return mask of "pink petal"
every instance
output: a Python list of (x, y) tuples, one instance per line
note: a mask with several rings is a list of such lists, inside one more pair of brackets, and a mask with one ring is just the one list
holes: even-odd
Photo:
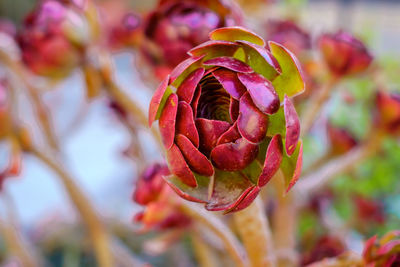
[(217, 145), (233, 142), (240, 138), (241, 138), (241, 136), (237, 128), (237, 123), (235, 123), (224, 133), (221, 135), (217, 142)]
[(215, 173), (212, 165), (205, 155), (200, 152), (185, 135), (178, 134), (176, 138), (176, 143), (178, 147), (179, 147), (187, 162), (193, 171), (205, 176), (211, 176)]
[(208, 155), (215, 146), (220, 136), (230, 128), (230, 124), (224, 121), (210, 120), (202, 118), (199, 118), (195, 120), (199, 135), (200, 139), (200, 151)]
[(217, 57), (203, 62), (203, 65), (210, 66), (216, 66), (223, 67), (229, 69), (233, 71), (244, 73), (249, 73), (253, 72), (252, 68), (245, 63), (237, 59), (236, 58), (223, 56), (224, 57)]
[(263, 169), (258, 181), (258, 186), (262, 187), (262, 186), (266, 185), (273, 176), (279, 169), (282, 159), (283, 148), (281, 136), (278, 134), (271, 139), (266, 152), (266, 157), (264, 163)]
[(285, 96), (284, 101), (284, 112), (286, 124), (286, 139), (285, 143), (286, 151), (289, 156), (293, 154), (293, 153), (296, 148), (300, 135), (300, 124), (298, 116), (294, 106), (293, 105), (288, 96)]
[(149, 110), (149, 125), (151, 128), (151, 126), (156, 119), (157, 114), (161, 101), (168, 86), (170, 79), (168, 75), (160, 84), (156, 91), (155, 92), (151, 100)]
[(176, 118), (176, 133), (178, 134), (182, 134), (185, 136), (197, 147), (199, 146), (199, 136), (196, 127), (193, 114), (193, 111), (191, 107), (188, 103), (181, 101), (178, 104), (178, 110)]
[(178, 88), (176, 92), (178, 96), (180, 101), (184, 101), (188, 103), (192, 101), (195, 90), (197, 86), (204, 74), (204, 68), (198, 68), (189, 75), (182, 83)]
[(226, 171), (236, 171), (244, 169), (248, 165), (257, 157), (258, 151), (258, 145), (250, 143), (244, 138), (240, 138), (233, 143), (227, 143), (218, 145), (212, 150), (211, 154), (211, 158), (215, 166), (220, 169)]
[(237, 121), (238, 123), (238, 128), (241, 135), (249, 141), (253, 143), (259, 143), (263, 141), (267, 132), (268, 121), (268, 117), (259, 110), (253, 103), (249, 94), (247, 93), (241, 97), (239, 105), (239, 116)]
[(191, 187), (196, 187), (197, 183), (194, 175), (190, 169), (177, 145), (173, 144), (171, 148), (166, 152), (166, 155), (169, 166), (171, 173), (172, 173), (178, 177), (183, 183)]
[(163, 143), (166, 149), (170, 149), (173, 144), (175, 133), (175, 126), (176, 118), (178, 107), (178, 98), (176, 94), (171, 94), (168, 99), (162, 112), (159, 121), (159, 128), (161, 135)]
[(240, 82), (237, 76), (236, 72), (231, 71), (227, 69), (221, 68), (219, 69), (218, 69), (213, 72), (213, 76), (219, 81), (224, 88), (234, 99), (239, 100), (242, 95), (247, 91), (245, 86)]
[(279, 98), (272, 85), (269, 81), (262, 76), (256, 73), (246, 74), (242, 73), (238, 73), (238, 78), (245, 86), (249, 92), (252, 99), (254, 103), (263, 113), (268, 114), (272, 114), (278, 111), (280, 104)]

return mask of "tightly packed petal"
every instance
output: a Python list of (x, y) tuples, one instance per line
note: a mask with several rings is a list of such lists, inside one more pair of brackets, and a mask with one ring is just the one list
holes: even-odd
[(240, 25), (242, 18), (239, 8), (231, 2), (220, 0), (189, 0), (185, 1), (169, 0), (161, 0), (156, 9), (145, 18), (144, 25), (144, 39), (141, 46), (141, 55), (145, 62), (153, 68), (159, 79), (163, 79), (166, 74), (183, 60), (187, 58), (187, 52), (194, 47), (208, 40), (208, 36), (209, 32), (220, 27), (236, 25)]
[[(262, 186), (266, 185), (283, 163), (287, 166), (285, 173), (285, 179), (288, 189), (295, 183), (300, 174), (302, 154), (301, 144), (299, 140), (300, 126), (296, 111), (289, 98), (299, 93), (304, 89), (297, 61), (291, 53), (283, 47), (275, 44), (271, 52), (259, 45), (266, 44), (260, 37), (243, 28), (235, 27), (226, 27), (210, 33), (211, 40), (192, 49), (189, 53), (190, 57), (178, 65), (171, 73), (170, 78), (164, 80), (155, 93), (150, 104), (150, 123), (158, 119), (164, 145), (167, 151), (167, 159), (172, 175), (166, 180), (180, 196), (191, 201), (204, 202), (208, 210), (237, 211), (247, 207), (257, 196)], [(259, 66), (268, 66), (272, 71), (259, 71)], [(285, 97), (280, 99), (276, 86)], [(244, 56), (235, 52), (240, 49), (245, 52)]]
[(357, 74), (366, 70), (372, 61), (372, 57), (363, 43), (348, 33), (343, 31), (340, 31), (334, 34), (323, 34), (319, 40), (319, 47), (326, 63), (333, 74), (340, 76)]

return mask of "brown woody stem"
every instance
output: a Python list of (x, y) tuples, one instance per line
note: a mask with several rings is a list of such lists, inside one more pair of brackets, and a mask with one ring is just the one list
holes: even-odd
[(307, 104), (307, 108), (304, 113), (300, 120), (302, 124), (301, 127), (301, 135), (303, 136), (307, 134), (310, 130), (319, 114), (321, 109), (329, 98), (333, 87), (337, 84), (338, 78), (332, 77), (327, 84), (323, 87), (315, 94), (313, 96)]
[(69, 196), (79, 213), (85, 225), (91, 239), (98, 266), (103, 267), (109, 267), (113, 266), (113, 259), (110, 244), (110, 238), (105, 228), (98, 215), (93, 208), (88, 200), (69, 174), (54, 160), (35, 148), (31, 147), (27, 152), (31, 153), (39, 159), (52, 170), (57, 174), (64, 186)]
[(233, 214), (234, 221), (238, 232), (243, 242), (249, 257), (252, 267), (268, 267), (275, 266), (275, 261), (274, 257), (271, 233), (269, 225), (261, 199), (257, 197), (250, 206)]
[(248, 260), (243, 249), (241, 245), (236, 238), (232, 233), (228, 227), (219, 219), (211, 213), (204, 210), (191, 203), (182, 200), (181, 210), (190, 216), (195, 219), (195, 221), (202, 224), (212, 231), (215, 235), (219, 237), (224, 244), (227, 251), (235, 262), (237, 266), (243, 267), (248, 266)]

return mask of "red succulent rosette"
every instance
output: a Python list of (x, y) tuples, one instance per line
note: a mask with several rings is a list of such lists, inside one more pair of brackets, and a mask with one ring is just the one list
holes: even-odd
[(388, 133), (392, 135), (400, 135), (400, 93), (389, 93), (382, 91), (378, 91), (375, 98), (375, 103), (376, 107), (375, 114), (375, 121), (377, 125), (383, 130)]
[(144, 30), (145, 39), (142, 43), (141, 50), (141, 54), (145, 61), (154, 69), (153, 73), (161, 80), (178, 64), (187, 57), (187, 51), (196, 46), (208, 40), (208, 34), (213, 30), (221, 27), (237, 25), (241, 25), (241, 16), (240, 11), (231, 1), (217, 0), (189, 0), (185, 1), (171, 0), (161, 0), (155, 10), (147, 16), (144, 22)]
[(18, 37), (19, 44), (22, 52), (22, 58), (24, 62), (34, 73), (45, 76), (56, 77), (61, 77), (66, 75), (79, 64), (82, 57), (82, 52), (90, 37), (93, 32), (91, 25), (88, 20), (86, 10), (82, 9), (73, 2), (69, 1), (46, 0), (40, 2), (36, 8), (27, 16), (24, 22), (24, 26)]
[(302, 160), (302, 145), (299, 140), (300, 124), (296, 111), (289, 97), (304, 91), (304, 84), (298, 63), (294, 55), (281, 45), (270, 41), (268, 51), (262, 38), (242, 27), (229, 27), (218, 29), (210, 33), (210, 40), (188, 51), (190, 57), (178, 65), (160, 85), (151, 100), (149, 111), (150, 126), (155, 120), (159, 120), (159, 128), (166, 151), (166, 155), (172, 175), (165, 179), (179, 195), (187, 200), (205, 203), (208, 210), (238, 211), (249, 205), (281, 166), (289, 190), (299, 178)]
[(318, 44), (325, 62), (332, 73), (338, 76), (352, 75), (360, 73), (366, 70), (372, 61), (373, 58), (363, 43), (352, 35), (343, 31), (338, 31), (337, 33), (331, 34), (325, 34), (320, 37)]
[(331, 153), (334, 155), (340, 155), (345, 153), (357, 146), (358, 142), (354, 136), (347, 130), (344, 128), (339, 127), (335, 126), (329, 122), (328, 121), (327, 130), (328, 136), (330, 144)]
[(303, 254), (301, 261), (301, 266), (306, 266), (312, 263), (320, 261), (326, 258), (332, 258), (338, 256), (346, 251), (346, 246), (343, 241), (338, 238), (330, 235), (326, 235), (319, 238), (314, 245), (312, 249), (308, 252)]
[(392, 231), (383, 236), (379, 241), (376, 235), (365, 242), (364, 248), (363, 255), (364, 262), (366, 267), (385, 267), (400, 266), (400, 231)]
[(111, 26), (109, 40), (108, 40), (111, 47), (115, 49), (126, 48), (133, 48), (137, 46), (140, 42), (142, 34), (142, 21), (141, 17), (137, 14), (133, 12), (129, 12), (124, 15), (119, 22)]
[(142, 174), (137, 181), (136, 188), (133, 195), (133, 200), (137, 203), (145, 206), (145, 210), (135, 215), (135, 220), (142, 223), (143, 225), (142, 231), (153, 230), (161, 230), (184, 227), (190, 225), (191, 221), (189, 217), (179, 211), (179, 201), (164, 180), (162, 176), (169, 176), (170, 172), (167, 165), (157, 163), (148, 167)]
[(311, 37), (309, 33), (303, 29), (298, 26), (294, 21), (288, 20), (271, 20), (266, 24), (267, 34), (267, 39), (281, 44), (293, 52), (296, 56), (300, 56), (303, 52), (311, 49)]

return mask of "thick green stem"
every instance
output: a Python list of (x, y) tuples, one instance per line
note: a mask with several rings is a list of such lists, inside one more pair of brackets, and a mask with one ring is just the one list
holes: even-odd
[(234, 221), (238, 232), (243, 242), (249, 257), (252, 267), (270, 267), (275, 266), (275, 260), (274, 253), (272, 250), (273, 247), (270, 229), (263, 204), (259, 196), (251, 205), (244, 210), (234, 213)]

